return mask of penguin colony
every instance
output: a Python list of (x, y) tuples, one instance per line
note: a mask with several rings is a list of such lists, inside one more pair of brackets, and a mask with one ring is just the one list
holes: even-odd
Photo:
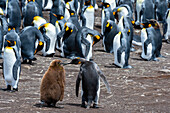
[[(3, 74), (7, 88), (3, 91), (18, 91), (18, 86), (21, 69), (21, 63), (27, 63), (32, 64), (36, 59), (34, 55), (38, 52), (41, 51), (44, 57), (51, 57), (55, 54), (56, 50), (60, 52), (62, 57), (72, 59), (71, 63), (63, 63), (59, 60), (52, 61), (48, 69), (42, 78), (40, 91), (41, 99), (40, 97), (41, 102), (46, 104), (49, 106), (55, 106), (58, 101), (62, 101), (64, 97), (65, 79), (65, 71), (63, 65), (70, 64), (81, 64), (79, 74), (76, 81), (76, 95), (78, 97), (80, 81), (81, 85), (82, 107), (90, 108), (92, 102), (94, 102), (93, 107), (98, 109), (98, 104), (100, 89), (100, 77), (104, 82), (109, 92), (110, 90), (109, 85), (104, 75), (95, 62), (91, 61), (92, 55), (92, 47), (103, 38), (104, 51), (113, 54), (114, 58), (114, 64), (121, 68), (133, 68), (128, 64), (128, 60), (130, 57), (130, 52), (135, 51), (132, 44), (137, 40), (140, 40), (140, 44), (142, 48), (141, 58), (148, 61), (153, 60), (158, 61), (157, 57), (162, 57), (161, 52), (162, 40), (166, 40), (169, 44), (170, 34), (170, 16), (169, 1), (167, 0), (102, 0), (100, 5), (98, 7), (96, 0), (20, 0), (1, 0), (0, 5), (0, 58), (3, 58)], [(94, 29), (94, 13), (98, 8), (102, 8), (101, 15), (102, 13), (101, 22), (101, 33), (95, 30)], [(43, 10), (50, 10), (50, 22), (47, 22), (42, 13)], [(133, 32), (133, 28), (141, 29), (141, 36), (135, 37)], [(162, 24), (163, 32), (162, 34), (160, 30)], [(21, 20), (23, 20), (23, 23), (21, 27)], [(13, 90), (10, 90), (12, 86)]]

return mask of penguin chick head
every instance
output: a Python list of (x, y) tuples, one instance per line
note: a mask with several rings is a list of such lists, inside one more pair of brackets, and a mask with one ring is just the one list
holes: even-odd
[(4, 13), (1, 7), (0, 9), (0, 15), (4, 15)]
[(63, 69), (63, 67), (61, 65), (61, 60), (55, 59), (57, 60), (53, 60), (50, 64), (50, 67), (52, 67), (56, 69), (56, 68), (59, 69)]

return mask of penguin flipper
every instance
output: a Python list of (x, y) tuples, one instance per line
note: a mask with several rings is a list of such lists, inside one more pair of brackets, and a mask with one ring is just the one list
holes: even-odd
[(83, 38), (82, 39), (81, 43), (82, 42), (85, 46), (86, 44), (86, 49), (84, 58), (85, 57), (88, 55), (90, 48), (90, 42), (87, 40)]
[(78, 98), (79, 88), (80, 82), (82, 78), (82, 70), (81, 72), (82, 69), (80, 67), (80, 71), (76, 81), (76, 95)]
[(49, 50), (50, 44), (50, 38), (45, 34), (43, 34), (44, 40), (46, 43), (46, 47), (45, 51), (47, 52)]
[(17, 80), (17, 77), (18, 69), (20, 66), (21, 65), (20, 60), (17, 60), (14, 65), (13, 68), (13, 76), (14, 80)]
[(144, 52), (146, 56), (147, 54), (147, 48), (148, 46), (151, 42), (150, 38), (149, 40), (148, 38), (144, 43)]
[(100, 69), (97, 65), (96, 63), (95, 65), (95, 69), (96, 67), (97, 73), (98, 73), (100, 77), (103, 81), (106, 87), (108, 92), (110, 92), (110, 90), (109, 83), (108, 83), (106, 78), (102, 71)]
[(125, 47), (123, 46), (122, 46), (118, 48), (117, 53), (117, 59), (120, 64), (121, 61), (121, 54), (125, 51)]

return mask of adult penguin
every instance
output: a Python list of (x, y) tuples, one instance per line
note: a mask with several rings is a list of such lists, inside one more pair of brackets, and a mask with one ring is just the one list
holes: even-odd
[(85, 26), (91, 29), (95, 28), (94, 27), (94, 8), (91, 4), (91, 2), (88, 2), (91, 0), (87, 1), (86, 0), (84, 7), (82, 9), (81, 13), (80, 18), (82, 22), (82, 26)]
[(30, 0), (25, 7), (23, 11), (23, 16), (22, 14), (23, 18), (23, 25), (24, 27), (28, 26), (32, 26), (31, 25), (33, 21), (33, 18), (36, 16), (40, 16), (42, 11), (40, 10), (38, 5), (34, 0)]
[(39, 16), (35, 16), (33, 19), (32, 26), (36, 27), (38, 29), (40, 26), (45, 24), (49, 22), (45, 21), (47, 20), (45, 19), (44, 18)]
[(107, 3), (110, 4), (111, 9), (112, 11), (115, 7), (116, 9), (117, 4), (116, 6), (117, 3), (115, 2), (118, 0), (102, 0), (103, 3)]
[(114, 38), (113, 45), (114, 45), (113, 50), (114, 48), (114, 64), (119, 67), (124, 68), (131, 68), (133, 67), (129, 65), (128, 62), (130, 54), (130, 44), (127, 39), (128, 37), (129, 39), (128, 32), (129, 34), (128, 29), (124, 29), (123, 31), (118, 33)]
[(156, 0), (155, 3), (155, 7), (156, 11), (155, 9), (156, 14), (155, 17), (156, 15), (156, 20), (158, 20), (160, 24), (161, 23), (165, 22), (164, 18), (167, 10), (168, 8), (167, 4), (167, 0)]
[(153, 0), (145, 0), (142, 4), (142, 10), (141, 19), (141, 23), (146, 24), (150, 23), (146, 20), (154, 19), (155, 17), (155, 13)]
[(164, 30), (164, 35), (165, 41), (166, 39), (169, 44), (170, 42), (170, 9), (168, 9), (164, 18), (165, 18), (165, 22), (163, 28), (164, 28), (163, 32)]
[[(27, 60), (29, 60), (29, 64), (32, 64), (32, 61), (37, 59), (34, 56), (37, 52), (43, 49), (44, 45), (44, 40), (43, 36), (39, 30), (35, 27), (31, 26), (27, 26), (29, 27), (25, 27), (20, 33), (21, 47), (21, 53), (23, 61), (23, 63), (27, 63)], [(37, 47), (36, 49), (35, 44), (36, 40), (40, 41), (39, 42), (38, 46)]]
[(2, 90), (11, 90), (11, 86), (13, 87), (13, 91), (18, 91), (18, 85), (20, 73), (21, 67), (21, 44), (18, 34), (16, 33), (14, 27), (12, 30), (11, 28), (13, 27), (9, 27), (9, 31), (5, 37), (4, 50), (3, 67), (3, 73), (5, 81), (7, 88)]
[(39, 29), (41, 32), (44, 38), (44, 46), (42, 50), (43, 56), (53, 56), (55, 53), (55, 44), (57, 37), (56, 39), (57, 34), (56, 33), (56, 29), (54, 25), (50, 23), (47, 23), (39, 27)]
[(78, 14), (79, 12), (79, 4), (78, 0), (65, 0), (66, 5), (67, 3), (67, 8), (70, 9), (71, 8), (74, 12)]
[[(51, 11), (50, 11), (50, 23), (52, 23), (53, 25), (55, 25), (55, 23), (58, 20), (58, 18), (57, 19), (55, 15), (62, 15), (63, 16), (62, 18), (64, 18), (64, 16), (63, 15), (65, 14), (65, 4), (61, 0), (56, 0), (56, 1), (54, 1)], [(54, 15), (54, 14), (56, 14)]]
[(92, 46), (98, 42), (100, 41), (101, 37), (100, 33), (98, 31), (90, 29), (90, 28), (85, 27), (81, 27), (78, 31), (78, 32), (76, 36), (76, 44), (75, 42), (77, 50), (76, 52), (76, 56), (79, 57), (85, 58), (88, 62), (92, 56)]
[(155, 20), (149, 20), (150, 24), (151, 25), (148, 25), (152, 27), (144, 28), (142, 29), (141, 34), (142, 50), (141, 58), (142, 57), (144, 59), (149, 61), (150, 60), (158, 61), (159, 60), (155, 57), (161, 57), (160, 50), (161, 52), (162, 42), (162, 36), (160, 31), (160, 27), (159, 23)]
[[(65, 70), (63, 66), (60, 64), (62, 64), (60, 60), (53, 60), (50, 64), (49, 68), (48, 69), (44, 75), (41, 81), (40, 92), (40, 99), (44, 106), (44, 104), (47, 104), (49, 106), (50, 106), (54, 107), (58, 101), (62, 101), (64, 97), (65, 80)], [(57, 107), (59, 107), (58, 105)]]
[[(80, 69), (80, 71), (77, 77), (76, 84), (76, 95), (78, 98), (79, 90), (79, 86), (81, 82), (81, 92), (82, 102), (81, 107), (86, 107), (84, 108), (89, 109), (93, 101), (94, 102), (93, 107), (94, 108), (99, 108), (98, 104), (100, 92), (100, 78), (102, 79), (108, 91), (109, 92), (110, 92), (110, 88), (105, 75), (103, 73), (95, 62), (91, 61), (87, 61), (83, 59), (79, 58), (81, 59), (74, 59), (69, 63), (67, 64), (81, 64)], [(87, 102), (87, 105), (84, 103)]]
[(131, 21), (132, 21), (130, 17), (128, 16), (124, 16), (126, 17), (122, 16), (119, 21), (118, 25), (119, 31), (123, 31), (125, 29), (130, 29), (128, 30), (129, 34), (128, 32), (129, 37), (127, 39), (130, 45), (131, 51), (134, 51), (134, 48), (132, 48), (133, 32), (133, 27)]
[(74, 24), (67, 22), (65, 25), (65, 26), (64, 30), (60, 32), (57, 36), (58, 39), (59, 37), (59, 41), (62, 37), (61, 50), (61, 56), (64, 57), (68, 58), (72, 58), (76, 56), (76, 53), (77, 49), (75, 45), (76, 45), (75, 42), (75, 40), (77, 33), (78, 30)]
[(131, 0), (119, 0), (118, 4), (121, 5), (121, 4), (125, 4), (129, 5), (130, 8), (133, 14), (133, 4)]
[(119, 30), (116, 23), (112, 20), (107, 20), (107, 23), (105, 25), (104, 32), (104, 36), (103, 40), (104, 50), (109, 53), (113, 53), (113, 42), (115, 35), (117, 35), (119, 31)]
[(140, 27), (141, 20), (142, 10), (142, 5), (144, 1), (145, 0), (136, 0), (135, 14), (135, 25), (137, 28)]
[(106, 22), (108, 21), (106, 20), (113, 20), (114, 22), (115, 19), (113, 15), (112, 10), (110, 4), (106, 2), (102, 2), (101, 5), (102, 3), (102, 18), (101, 23), (102, 21), (101, 26), (101, 31), (102, 35), (103, 35)]
[(9, 26), (11, 26), (15, 28), (17, 33), (19, 33), (20, 28), (21, 24), (21, 14), (18, 0), (12, 0), (8, 2), (7, 13), (6, 17), (7, 17), (8, 22)]

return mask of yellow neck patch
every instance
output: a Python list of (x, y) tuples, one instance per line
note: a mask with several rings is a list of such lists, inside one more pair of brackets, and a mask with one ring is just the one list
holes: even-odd
[(8, 47), (7, 45), (6, 49), (14, 49), (12, 47)]
[(96, 37), (95, 35), (96, 39), (98, 39), (99, 41), (100, 38), (101, 37), (97, 35)]
[(43, 45), (43, 42), (39, 41), (39, 44), (40, 46)]

